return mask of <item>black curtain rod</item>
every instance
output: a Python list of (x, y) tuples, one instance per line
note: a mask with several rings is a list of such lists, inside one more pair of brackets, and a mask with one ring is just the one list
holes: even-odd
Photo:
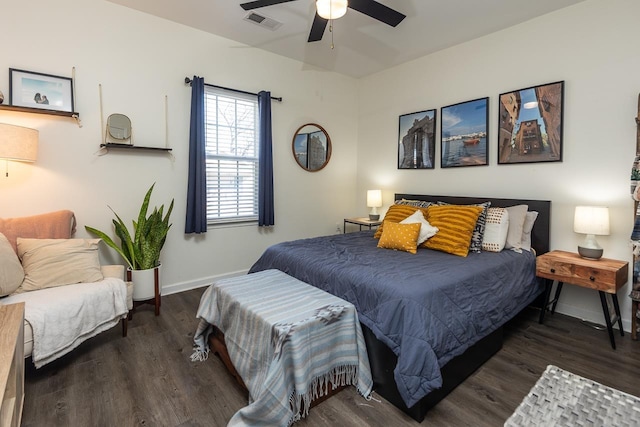
[[(249, 95), (258, 96), (258, 94), (241, 90), (226, 87), (215, 85), (205, 83), (204, 85), (210, 87), (241, 93)], [(185, 84), (189, 85), (190, 86), (192, 81), (189, 77), (185, 77), (185, 81), (184, 79)], [(275, 97), (271, 96), (271, 99), (280, 102), (282, 102), (282, 97)]]

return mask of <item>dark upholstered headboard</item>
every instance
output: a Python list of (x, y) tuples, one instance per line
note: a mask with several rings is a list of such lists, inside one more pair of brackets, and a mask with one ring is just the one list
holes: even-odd
[(442, 196), (424, 195), (395, 193), (395, 200), (403, 199), (428, 201), (435, 202), (440, 201), (452, 204), (468, 204), (481, 203), (486, 201), (490, 201), (492, 207), (506, 207), (523, 204), (529, 205), (528, 211), (536, 211), (539, 213), (534, 225), (532, 232), (532, 247), (535, 249), (538, 256), (549, 251), (551, 202), (542, 200), (513, 199), (484, 197)]

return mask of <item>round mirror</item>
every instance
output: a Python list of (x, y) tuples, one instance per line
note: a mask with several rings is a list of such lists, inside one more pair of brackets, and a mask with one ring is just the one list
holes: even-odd
[(131, 137), (131, 122), (129, 118), (125, 115), (121, 114), (111, 114), (107, 120), (107, 128), (108, 136), (115, 140), (118, 142), (130, 139)]
[(320, 170), (326, 166), (331, 156), (331, 141), (327, 131), (318, 124), (310, 123), (299, 127), (293, 136), (292, 149), (294, 157), (299, 165), (305, 170), (313, 172)]

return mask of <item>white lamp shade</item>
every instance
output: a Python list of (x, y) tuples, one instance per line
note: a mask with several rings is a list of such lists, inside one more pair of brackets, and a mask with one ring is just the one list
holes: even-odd
[(345, 15), (347, 10), (348, 2), (347, 0), (317, 0), (316, 3), (317, 12), (319, 16), (325, 19), (331, 20), (339, 18)]
[(368, 190), (367, 193), (367, 206), (376, 208), (382, 206), (382, 197), (381, 190)]
[(18, 126), (0, 123), (0, 159), (29, 162), (35, 162), (37, 158), (39, 131), (34, 129)]
[(578, 206), (575, 208), (574, 223), (574, 230), (576, 233), (596, 235), (609, 235), (610, 233), (609, 211), (607, 207), (589, 206)]

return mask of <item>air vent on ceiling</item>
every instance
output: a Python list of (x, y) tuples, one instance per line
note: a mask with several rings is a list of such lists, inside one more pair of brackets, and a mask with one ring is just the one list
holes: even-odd
[(244, 20), (255, 24), (267, 29), (274, 31), (280, 27), (283, 24), (273, 19), (257, 13), (255, 12), (249, 12), (244, 18)]

